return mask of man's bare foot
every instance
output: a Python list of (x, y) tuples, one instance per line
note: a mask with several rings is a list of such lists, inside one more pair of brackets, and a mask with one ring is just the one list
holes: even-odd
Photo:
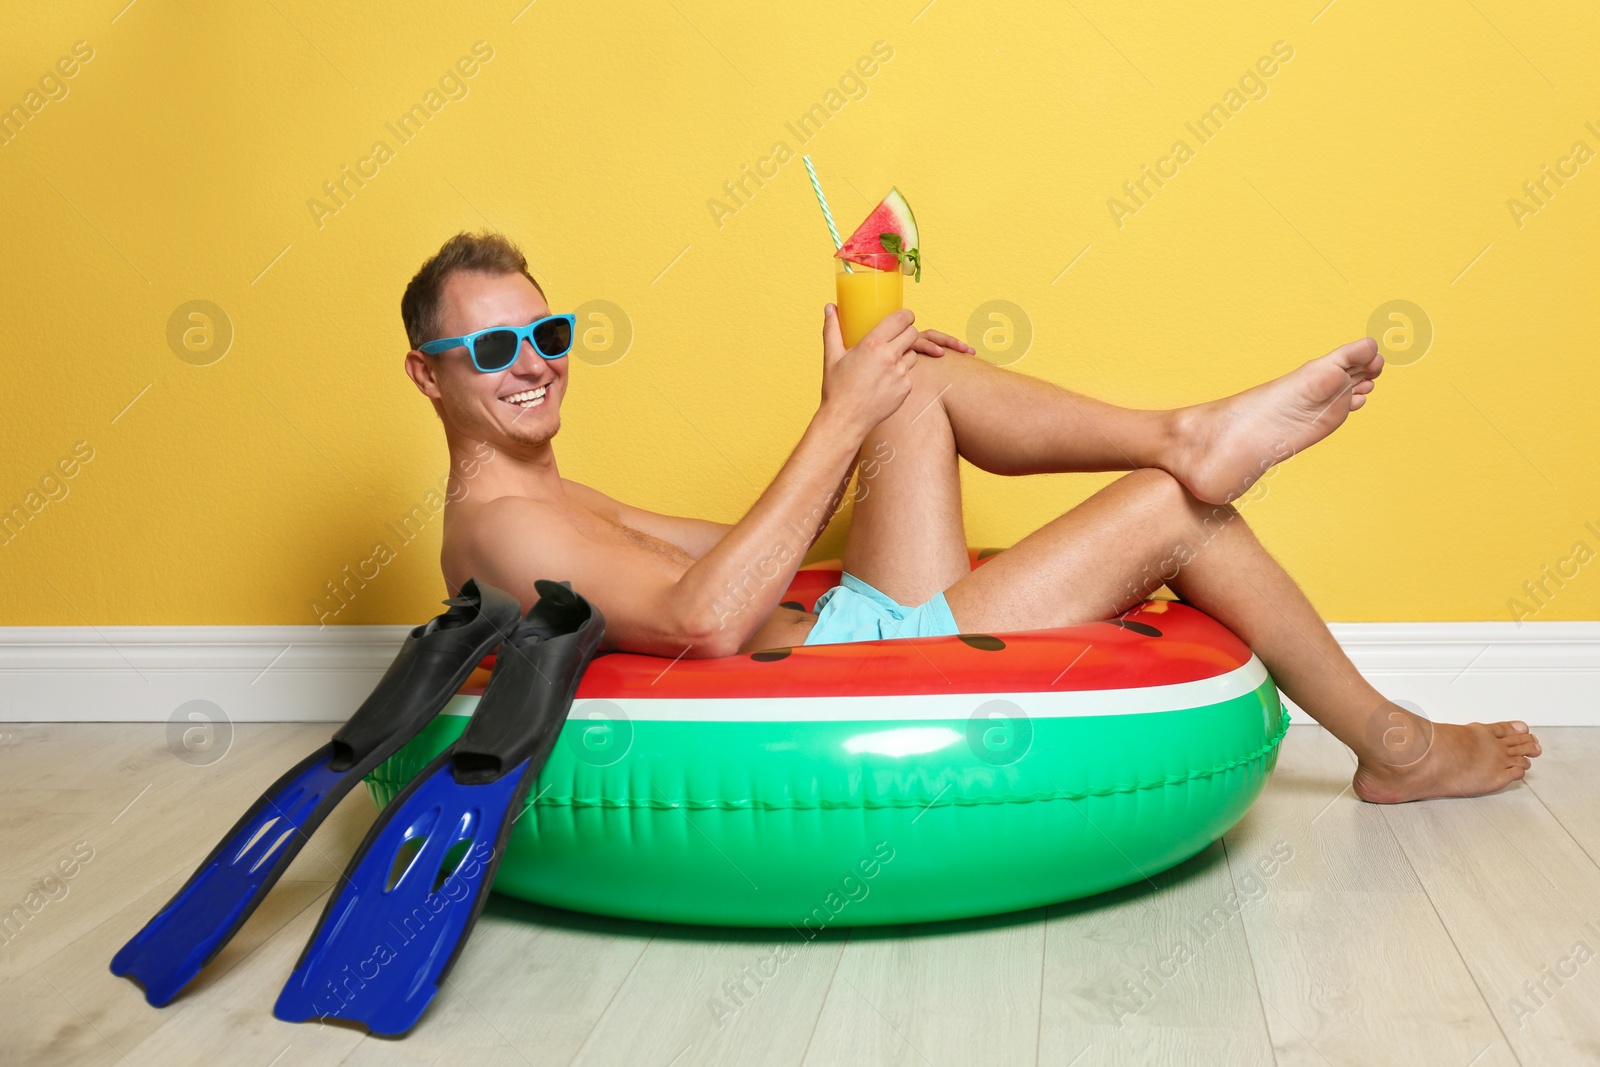
[(1347, 344), (1283, 376), (1234, 396), (1179, 410), (1175, 425), (1177, 442), (1169, 471), (1200, 500), (1215, 504), (1227, 503), (1241, 496), (1270, 467), (1327, 436), (1364, 403), (1384, 365), (1374, 340), (1364, 338)]
[(1352, 787), (1359, 798), (1370, 803), (1399, 803), (1437, 797), (1470, 797), (1494, 792), (1523, 776), (1542, 748), (1522, 721), (1461, 725), (1433, 723), (1391, 703), (1382, 718), (1393, 725), (1383, 732), (1372, 752), (1359, 755)]

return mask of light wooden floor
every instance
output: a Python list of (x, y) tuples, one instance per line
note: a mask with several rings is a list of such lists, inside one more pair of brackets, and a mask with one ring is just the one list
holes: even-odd
[(494, 897), (446, 988), (410, 1038), (387, 1042), (346, 1027), (280, 1024), (269, 1009), (320, 911), (324, 894), (373, 814), (363, 790), (345, 801), (239, 936), (180, 1001), (159, 1011), (106, 969), (113, 952), (165, 901), (257, 792), (330, 733), (328, 725), (243, 725), (225, 759), (201, 769), (168, 751), (164, 725), (5, 726), (0, 745), (0, 910), (21, 904), (59, 860), (93, 853), (24, 927), (0, 945), (0, 1063), (331, 1065), (448, 1064), (931, 1064), (1437, 1064), (1449, 1066), (1600, 1064), (1600, 729), (1540, 730), (1546, 751), (1529, 780), (1494, 797), (1381, 808), (1359, 804), (1348, 791), (1350, 756), (1319, 728), (1293, 727), (1268, 791), (1234, 832), (1176, 871), (1099, 898), (1004, 917), (922, 927), (830, 932), (804, 946), (734, 1009), (722, 986), (758, 970), (783, 933), (676, 927), (585, 917)]

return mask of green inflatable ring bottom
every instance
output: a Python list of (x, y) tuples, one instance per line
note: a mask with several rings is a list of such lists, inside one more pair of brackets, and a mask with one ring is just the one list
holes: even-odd
[[(1198, 853), (1237, 822), (1264, 787), (1289, 721), (1266, 669), (1239, 644), (1245, 664), (1226, 663), (1202, 642), (1171, 645), (1198, 663), (1209, 655), (1215, 677), (1187, 682), (1191, 694), (1217, 682), (1217, 702), (1108, 714), (1085, 713), (1083, 701), (1112, 698), (1097, 690), (1050, 694), (1002, 677), (1001, 692), (968, 693), (962, 706), (942, 691), (919, 697), (815, 697), (747, 701), (755, 709), (729, 712), (737, 698), (657, 699), (633, 699), (605, 665), (643, 659), (662, 686), (680, 669), (723, 670), (723, 681), (761, 670), (745, 657), (683, 662), (662, 675), (664, 661), (615, 653), (593, 662), (561, 735), (514, 825), (493, 889), (514, 897), (582, 912), (645, 920), (726, 926), (792, 927), (807, 937), (827, 926), (860, 926), (940, 920), (1008, 912), (1081, 897), (1145, 879)], [(367, 777), (380, 807), (461, 734), (478, 697), (460, 694), (426, 730)], [(1092, 644), (1065, 630), (1000, 635), (1008, 645), (1043, 640), (1055, 671), (1086, 647), (1119, 655), (1118, 640), (1153, 642), (1134, 632), (1098, 626)], [(853, 678), (880, 682), (905, 640), (786, 649), (805, 671), (804, 653), (856, 654)], [(993, 647), (964, 636), (915, 640), (914, 660), (947, 641), (949, 662)], [(1158, 619), (1171, 638), (1174, 612), (1236, 638), (1186, 605), (1169, 604)], [(808, 703), (824, 711), (785, 720), (776, 707)], [(1111, 695), (1177, 691), (1181, 685), (1156, 684)], [(1052, 713), (1046, 696), (1079, 701)]]

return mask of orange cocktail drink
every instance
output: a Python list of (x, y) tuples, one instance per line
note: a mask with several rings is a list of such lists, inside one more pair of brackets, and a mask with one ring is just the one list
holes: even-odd
[(835, 257), (837, 305), (843, 342), (847, 348), (853, 347), (887, 315), (903, 307), (903, 274), (899, 256), (887, 252), (880, 255), (866, 255), (859, 257), (871, 262), (849, 262)]

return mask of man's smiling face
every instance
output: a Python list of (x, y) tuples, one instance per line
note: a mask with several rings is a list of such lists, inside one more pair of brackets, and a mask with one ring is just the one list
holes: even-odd
[[(494, 443), (544, 445), (560, 428), (559, 410), (567, 378), (567, 357), (546, 361), (524, 338), (515, 363), (501, 372), (479, 373), (463, 345), (431, 357), (412, 352), (410, 358), (427, 360), (447, 424), (465, 436)], [(551, 313), (539, 291), (524, 275), (461, 270), (450, 274), (441, 289), (437, 329), (440, 337), (460, 336), (496, 326), (523, 327)], [(436, 395), (419, 380), (425, 394)]]

